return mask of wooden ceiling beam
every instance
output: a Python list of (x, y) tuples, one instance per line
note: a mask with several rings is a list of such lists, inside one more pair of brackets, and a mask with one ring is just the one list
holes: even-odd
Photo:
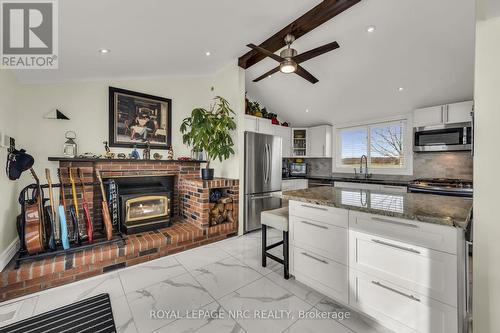
[[(338, 15), (362, 0), (325, 0), (272, 36), (262, 43), (259, 46), (273, 52), (277, 51), (286, 45), (284, 41), (285, 36), (290, 32), (297, 39)], [(263, 60), (266, 56), (255, 50), (251, 50), (240, 57), (238, 63), (240, 67), (246, 69)]]

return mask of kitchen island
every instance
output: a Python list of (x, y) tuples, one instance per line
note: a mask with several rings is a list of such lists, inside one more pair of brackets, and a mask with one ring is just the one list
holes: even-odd
[(466, 308), (466, 261), (465, 232), (471, 221), (472, 200), (415, 193), (396, 193), (344, 188), (319, 187), (302, 190), (283, 192), (281, 196), (289, 201), (290, 241), (290, 270), (297, 280), (329, 296), (343, 304), (368, 315), (396, 332), (419, 332), (440, 333), (463, 332)]

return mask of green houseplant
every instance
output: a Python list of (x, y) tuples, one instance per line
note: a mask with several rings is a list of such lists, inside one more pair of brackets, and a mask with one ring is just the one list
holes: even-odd
[(214, 169), (210, 168), (210, 161), (217, 159), (221, 162), (234, 154), (234, 143), (231, 137), (231, 131), (236, 130), (236, 124), (233, 117), (235, 113), (230, 107), (229, 103), (222, 97), (218, 96), (214, 98), (215, 102), (208, 110), (201, 108), (196, 108), (192, 111), (191, 116), (184, 119), (179, 129), (183, 135), (183, 142), (191, 146), (193, 150), (200, 151), (205, 151), (207, 156), (207, 162), (206, 166), (202, 171), (202, 179), (207, 180), (213, 179)]

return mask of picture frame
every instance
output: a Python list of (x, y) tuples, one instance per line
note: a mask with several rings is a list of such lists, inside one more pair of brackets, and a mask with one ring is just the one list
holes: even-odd
[(146, 148), (148, 140), (151, 149), (167, 149), (171, 146), (172, 138), (172, 101), (171, 99), (113, 87), (109, 87), (109, 147), (138, 148)]

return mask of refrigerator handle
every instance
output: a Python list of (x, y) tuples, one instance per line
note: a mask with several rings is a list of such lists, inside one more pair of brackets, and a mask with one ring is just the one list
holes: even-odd
[(270, 160), (269, 153), (269, 145), (266, 143), (264, 147), (265, 149), (265, 165), (264, 182), (267, 183), (268, 183), (269, 179), (269, 164)]

